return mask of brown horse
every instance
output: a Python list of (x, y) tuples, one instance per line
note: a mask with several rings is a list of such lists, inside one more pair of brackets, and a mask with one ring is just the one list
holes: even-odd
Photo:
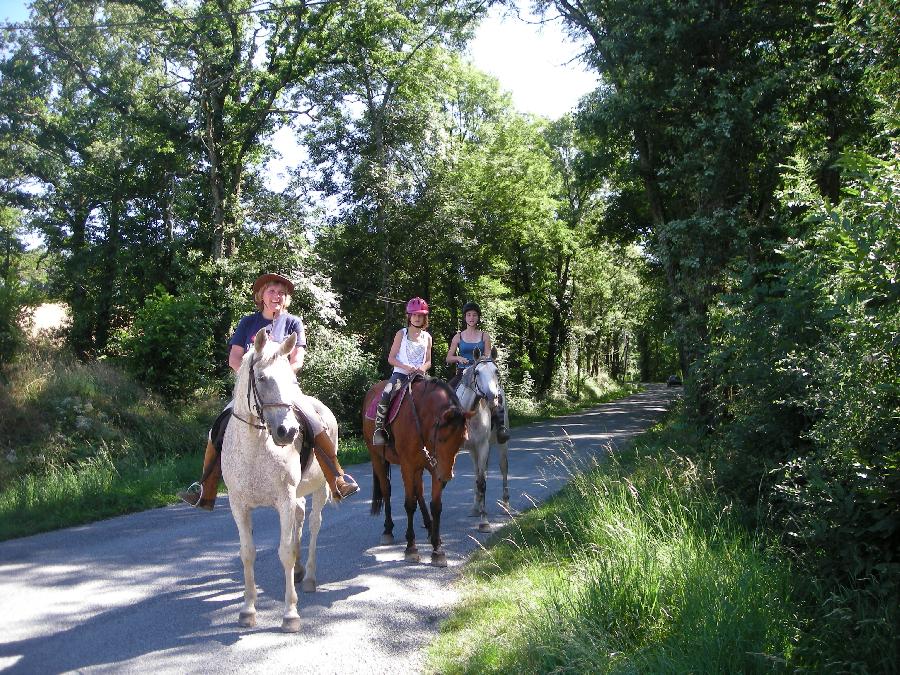
[[(385, 381), (379, 382), (367, 391), (363, 406), (363, 435), (370, 453), (374, 475), (371, 513), (376, 516), (384, 507), (385, 517), (381, 545), (394, 543), (390, 501), (391, 491), (390, 464), (399, 464), (405, 490), (405, 505), (407, 520), (405, 560), (419, 563), (420, 557), (415, 542), (413, 523), (416, 507), (420, 507), (433, 549), (431, 563), (436, 566), (445, 567), (447, 562), (440, 537), (441, 496), (444, 486), (453, 476), (453, 469), (456, 457), (467, 436), (466, 420), (472, 415), (463, 410), (455, 393), (443, 380), (419, 377), (408, 383), (406, 395), (390, 425), (393, 441), (385, 445), (373, 445), (374, 420), (367, 415), (376, 397), (380, 397)], [(423, 473), (427, 469), (431, 474), (431, 494), (430, 513), (424, 501)]]

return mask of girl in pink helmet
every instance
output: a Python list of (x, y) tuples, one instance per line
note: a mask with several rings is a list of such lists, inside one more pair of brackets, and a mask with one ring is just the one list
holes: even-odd
[(373, 438), (373, 445), (383, 445), (386, 441), (384, 430), (385, 420), (392, 393), (405, 385), (409, 378), (417, 374), (425, 375), (431, 366), (432, 336), (427, 332), (428, 324), (428, 304), (422, 298), (414, 297), (406, 305), (407, 325), (396, 333), (388, 356), (388, 363), (393, 366), (393, 370), (385, 387), (377, 408)]

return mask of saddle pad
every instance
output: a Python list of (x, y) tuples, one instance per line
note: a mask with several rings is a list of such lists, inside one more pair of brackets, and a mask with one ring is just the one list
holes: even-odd
[[(394, 393), (389, 408), (386, 423), (391, 423), (396, 418), (401, 404), (407, 392), (407, 386), (405, 383), (399, 393)], [(373, 397), (366, 411), (366, 418), (372, 420), (376, 420), (377, 408), (386, 382), (379, 384), (378, 390), (378, 394)]]
[(313, 431), (309, 420), (298, 407), (294, 406), (293, 409), (301, 424), (302, 428), (302, 440), (300, 452), (301, 462), (301, 471), (305, 472), (308, 470), (313, 454)]

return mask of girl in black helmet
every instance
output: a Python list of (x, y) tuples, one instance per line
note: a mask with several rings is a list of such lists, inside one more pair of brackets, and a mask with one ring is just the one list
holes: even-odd
[[(474, 302), (468, 302), (462, 307), (463, 319), (463, 330), (456, 333), (452, 339), (446, 359), (447, 364), (456, 364), (456, 373), (449, 383), (455, 390), (461, 378), (464, 369), (475, 362), (474, 353), (477, 348), (483, 356), (491, 356), (492, 344), (490, 335), (480, 327), (481, 313), (479, 305)], [(492, 413), (492, 424), (496, 431), (498, 442), (504, 443), (509, 440), (509, 434), (505, 424), (505, 393), (501, 388), (497, 406)]]

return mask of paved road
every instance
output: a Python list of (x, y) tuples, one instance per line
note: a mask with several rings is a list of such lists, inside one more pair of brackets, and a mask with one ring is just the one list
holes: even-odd
[[(7, 673), (202, 673), (288, 672), (301, 669), (316, 673), (411, 673), (420, 672), (424, 650), (457, 596), (453, 582), (466, 558), (489, 536), (476, 532), (477, 519), (470, 517), (473, 483), (470, 457), (459, 456), (455, 478), (445, 491), (442, 533), (450, 564), (446, 569), (403, 563), (405, 517), (401, 501), (394, 497), (397, 545), (378, 546), (383, 518), (368, 515), (372, 476), (368, 465), (358, 465), (351, 471), (361, 484), (361, 493), (343, 504), (326, 506), (319, 542), (318, 593), (300, 595), (301, 633), (288, 635), (280, 632), (283, 586), (281, 566), (277, 556), (277, 517), (272, 509), (254, 513), (259, 594), (257, 627), (243, 630), (237, 623), (243, 590), (236, 526), (223, 499), (211, 514), (179, 505), (111, 519), (91, 525), (0, 543), (0, 671)], [(638, 434), (660, 417), (677, 391), (651, 385), (646, 392), (582, 413), (515, 429), (510, 446), (511, 508), (523, 510), (555, 493), (568, 480), (572, 455), (588, 457)], [(488, 487), (489, 503), (499, 498), (500, 484), (496, 461), (492, 456)], [(491, 510), (492, 524), (501, 527), (508, 519), (495, 504)], [(419, 527), (423, 561), (430, 561), (430, 547)]]

